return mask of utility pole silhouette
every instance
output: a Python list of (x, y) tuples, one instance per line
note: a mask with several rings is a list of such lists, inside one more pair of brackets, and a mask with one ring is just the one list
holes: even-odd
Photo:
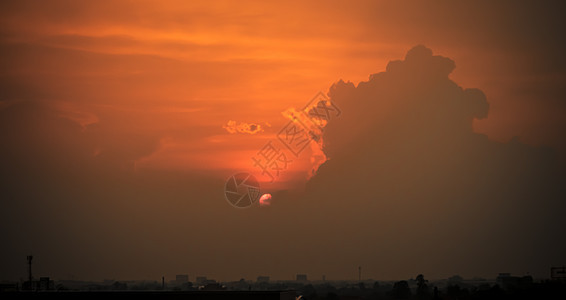
[(27, 257), (28, 265), (29, 285), (29, 290), (31, 290), (33, 289), (32, 284), (32, 261), (33, 257), (32, 255), (28, 255)]
[(359, 282), (361, 282), (361, 266), (358, 267), (359, 271)]

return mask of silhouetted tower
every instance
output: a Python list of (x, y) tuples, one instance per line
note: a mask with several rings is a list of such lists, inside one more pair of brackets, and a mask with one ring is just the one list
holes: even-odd
[(29, 283), (30, 291), (32, 288), (32, 262), (33, 256), (31, 255), (29, 255), (27, 256), (28, 266)]
[(359, 273), (359, 282), (361, 282), (361, 266), (358, 267)]
[(165, 278), (166, 277), (162, 276), (162, 290), (166, 289), (165, 288)]

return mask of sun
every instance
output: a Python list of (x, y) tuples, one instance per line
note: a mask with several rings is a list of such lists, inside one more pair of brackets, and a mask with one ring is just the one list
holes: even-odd
[(265, 194), (264, 194), (260, 197), (259, 202), (260, 207), (266, 206), (270, 206), (271, 205), (271, 201), (272, 197), (271, 194), (267, 193)]

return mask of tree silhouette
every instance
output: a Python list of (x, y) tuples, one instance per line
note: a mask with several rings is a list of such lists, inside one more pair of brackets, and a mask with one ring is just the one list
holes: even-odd
[(395, 299), (409, 299), (411, 295), (411, 290), (410, 290), (408, 282), (403, 280), (404, 281), (399, 281), (395, 283), (391, 291), (391, 296)]
[(430, 291), (427, 283), (429, 281), (424, 279), (424, 275), (420, 274), (416, 277), (417, 285), (417, 297), (420, 299), (428, 299), (430, 296)]
[(379, 289), (380, 286), (378, 281), (375, 281), (373, 285), (373, 289), (375, 290)]

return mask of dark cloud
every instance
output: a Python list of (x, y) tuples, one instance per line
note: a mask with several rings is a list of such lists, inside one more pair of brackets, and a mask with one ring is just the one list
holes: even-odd
[[(164, 172), (145, 170), (134, 171), (134, 161), (155, 151), (159, 141), (159, 136), (116, 126), (113, 119), (102, 118), (100, 122), (83, 127), (77, 122), (61, 116), (50, 104), (36, 101), (18, 101), (0, 109), (0, 233), (6, 246), (0, 252), (3, 267), (0, 274), (3, 279), (17, 280), (24, 272), (20, 259), (30, 253), (36, 256), (35, 274), (61, 278), (76, 276), (82, 279), (96, 279), (114, 277), (152, 279), (155, 265), (144, 263), (163, 255), (160, 244), (165, 243), (180, 252), (174, 256), (187, 255), (189, 247), (194, 255), (203, 255), (212, 249), (190, 246), (197, 239), (203, 245), (209, 232), (221, 232), (223, 228), (212, 224), (205, 231), (193, 233), (191, 240), (177, 238), (180, 232), (189, 232), (206, 223), (207, 219), (198, 216), (228, 213), (232, 210), (222, 199), (222, 182), (206, 172)], [(161, 260), (160, 265), (178, 266), (177, 262)], [(191, 266), (205, 270), (204, 266)], [(213, 198), (221, 201), (206, 201)], [(165, 205), (161, 199), (168, 199)]]
[(513, 1), (481, 1), (444, 1), (407, 3), (372, 1), (360, 15), (366, 32), (364, 36), (377, 37), (380, 42), (389, 41), (411, 45), (419, 43), (433, 47), (437, 52), (446, 54), (457, 61), (459, 68), (454, 75), (462, 86), (478, 87), (493, 97), (489, 100), (492, 105), (491, 115), (495, 118), (475, 123), (478, 129), (501, 141), (510, 139), (514, 135), (521, 135), (528, 144), (551, 145), (566, 154), (566, 140), (559, 131), (566, 126), (563, 116), (566, 111), (566, 94), (563, 88), (566, 84), (566, 60), (563, 54), (566, 50), (566, 36), (563, 31), (566, 26), (566, 18), (559, 16), (566, 8), (566, 3), (558, 1), (544, 2), (527, 0)]
[[(447, 275), (451, 272), (466, 272), (470, 274), (495, 274), (499, 271), (528, 272), (544, 275), (549, 265), (565, 263), (562, 254), (566, 247), (556, 229), (566, 225), (562, 216), (565, 212), (565, 177), (551, 149), (533, 147), (523, 144), (516, 138), (507, 143), (492, 142), (485, 135), (473, 133), (472, 120), (487, 117), (489, 105), (484, 94), (479, 89), (463, 89), (447, 77), (454, 68), (454, 62), (447, 58), (433, 55), (430, 49), (418, 45), (409, 51), (403, 61), (390, 61), (386, 72), (371, 75), (369, 80), (356, 86), (341, 81), (331, 87), (329, 95), (342, 108), (343, 114), (328, 125), (324, 133), (325, 151), (330, 160), (323, 164), (308, 184), (305, 208), (315, 217), (301, 223), (309, 233), (319, 236), (311, 243), (317, 247), (327, 247), (337, 239), (347, 246), (339, 252), (357, 256), (373, 268), (396, 269), (409, 275), (420, 270)], [(330, 264), (332, 256), (318, 258)]]

